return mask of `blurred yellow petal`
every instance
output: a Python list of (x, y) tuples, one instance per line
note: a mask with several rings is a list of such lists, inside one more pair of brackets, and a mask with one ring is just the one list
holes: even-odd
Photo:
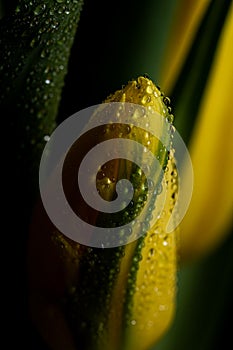
[(223, 240), (228, 231), (232, 223), (233, 205), (233, 188), (232, 184), (233, 162), (232, 149), (233, 151), (233, 121), (231, 104), (233, 87), (233, 70), (232, 66), (233, 48), (233, 12), (232, 5), (225, 23), (206, 89), (200, 109), (198, 119), (191, 139), (190, 150), (194, 171), (194, 188), (193, 195), (190, 206), (184, 219), (181, 224), (181, 253), (183, 260), (194, 258), (204, 252), (212, 249)]
[(178, 4), (173, 23), (170, 29), (170, 33), (166, 48), (165, 50), (164, 59), (162, 63), (161, 75), (159, 78), (160, 83), (164, 90), (169, 94), (178, 76), (184, 62), (187, 54), (191, 46), (196, 33), (200, 23), (208, 7), (210, 0), (181, 0)]

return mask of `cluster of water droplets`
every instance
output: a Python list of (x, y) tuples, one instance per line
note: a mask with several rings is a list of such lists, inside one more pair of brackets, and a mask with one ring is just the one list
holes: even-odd
[[(127, 284), (125, 287), (124, 307), (125, 315), (126, 329), (136, 328), (142, 331), (150, 331), (160, 324), (166, 323), (170, 316), (173, 306), (176, 283), (175, 270), (176, 272), (176, 232), (166, 233), (166, 226), (174, 208), (177, 199), (178, 187), (177, 171), (173, 160), (174, 152), (172, 148), (168, 151), (163, 145), (159, 145), (156, 151), (155, 155), (160, 162), (164, 175), (163, 179), (157, 179), (157, 186), (149, 185), (150, 179), (147, 185), (149, 189), (153, 188), (154, 194), (148, 207), (147, 214), (143, 222), (138, 222), (135, 218), (135, 224), (132, 231), (138, 229), (144, 231), (144, 235), (139, 239), (133, 255), (131, 267), (128, 273)], [(150, 82), (146, 86), (138, 82), (119, 91), (115, 95), (111, 96), (109, 100), (121, 97), (121, 101), (138, 103), (148, 108), (151, 114), (155, 110), (163, 116), (168, 126), (168, 136), (172, 142), (173, 136), (175, 129), (172, 123), (174, 118), (172, 114), (170, 103), (170, 99), (163, 94), (158, 87), (154, 89)], [(155, 144), (153, 137), (148, 133), (142, 133), (134, 126), (130, 126), (131, 130), (130, 135), (131, 139), (141, 142), (145, 145), (145, 152), (142, 157), (145, 161), (148, 150), (152, 151)], [(156, 201), (164, 191), (167, 193), (166, 202), (163, 210), (158, 215), (155, 215)], [(143, 127), (147, 121), (143, 117), (137, 109), (132, 118), (141, 118)], [(151, 225), (154, 216), (155, 224)]]
[(1, 25), (1, 29), (5, 34), (0, 40), (1, 55), (0, 66), (0, 71), (2, 91), (1, 90), (0, 102), (12, 116), (11, 124), (13, 128), (17, 128), (21, 134), (21, 144), (18, 146), (23, 149), (31, 145), (34, 149), (39, 148), (38, 154), (41, 154), (44, 145), (55, 126), (55, 119), (67, 68), (70, 49), (73, 42), (82, 5), (82, 1), (70, 0), (44, 1), (32, 0), (30, 1), (20, 1), (14, 13), (2, 19)]
[[(137, 248), (137, 254), (135, 258), (139, 257), (140, 262), (136, 265), (136, 269), (133, 263), (129, 275), (129, 292), (128, 312), (126, 318), (127, 327), (137, 327), (141, 331), (148, 331), (158, 328), (164, 322), (165, 326), (174, 306), (174, 296), (176, 288), (176, 232), (166, 233), (166, 226), (169, 218), (174, 208), (177, 198), (178, 184), (177, 171), (174, 163), (169, 159), (169, 163), (165, 170), (165, 186), (167, 186), (168, 195), (165, 206), (154, 226), (149, 229), (145, 238), (139, 244)], [(129, 297), (131, 292), (132, 298)], [(140, 270), (137, 274), (136, 270)]]
[[(145, 233), (149, 227), (153, 209), (154, 208), (153, 199), (148, 207), (148, 214), (142, 219), (138, 219), (138, 216), (144, 207), (148, 200), (148, 194), (153, 193), (154, 197), (159, 195), (162, 191), (162, 185), (160, 180), (154, 174), (151, 168), (151, 162), (150, 153), (154, 154), (158, 161), (163, 163), (165, 155), (167, 151), (163, 145), (157, 146), (158, 140), (153, 134), (148, 131), (150, 120), (147, 113), (153, 113), (153, 109), (147, 110), (143, 106), (119, 103), (116, 107), (115, 113), (116, 117), (112, 123), (104, 125), (100, 134), (100, 142), (111, 139), (127, 139), (135, 142), (134, 146), (127, 145), (124, 150), (124, 159), (119, 159), (117, 147), (109, 150), (109, 154), (114, 156), (115, 159), (104, 164), (100, 167), (96, 177), (96, 186), (100, 196), (106, 200), (113, 200), (117, 182), (122, 178), (128, 179), (134, 187), (134, 196), (125, 210), (119, 214), (109, 215), (104, 227), (110, 227), (121, 226), (132, 221), (132, 230), (122, 228), (121, 232), (122, 236), (121, 244), (128, 244), (128, 237), (133, 235), (137, 238), (135, 233), (140, 231)], [(143, 167), (138, 166), (129, 160), (135, 153), (140, 155), (139, 163), (143, 165)], [(100, 115), (95, 115), (95, 118), (101, 118), (101, 124), (104, 120), (104, 114), (108, 116), (108, 105), (105, 112), (102, 108)], [(143, 152), (135, 146), (136, 142), (144, 146)], [(143, 170), (152, 175), (148, 179)], [(113, 113), (114, 107), (110, 106), (111, 113)], [(160, 170), (153, 170), (159, 173), (162, 169), (162, 165)]]

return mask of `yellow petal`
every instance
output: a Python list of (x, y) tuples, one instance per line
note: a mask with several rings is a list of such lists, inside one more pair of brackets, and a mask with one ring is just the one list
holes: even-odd
[(164, 333), (168, 328), (172, 322), (175, 309), (176, 287), (176, 268), (177, 264), (176, 257), (177, 235), (177, 230), (166, 234), (166, 228), (170, 215), (170, 210), (174, 205), (177, 197), (173, 196), (175, 183), (171, 174), (174, 169), (174, 164), (172, 158), (168, 162), (168, 170), (165, 174), (165, 179), (167, 186), (168, 193), (163, 211), (160, 218), (156, 222), (149, 230), (144, 241), (144, 247), (141, 252), (141, 260), (137, 274), (134, 288), (131, 290), (132, 294), (131, 300), (127, 306), (130, 313), (127, 328), (125, 333), (126, 341), (126, 345), (125, 349), (135, 349), (142, 350), (149, 349)]
[(233, 12), (231, 6), (220, 40), (219, 44), (202, 104), (200, 108), (198, 119), (192, 136), (190, 149), (194, 172), (194, 190), (190, 206), (186, 215), (181, 225), (181, 255), (184, 260), (197, 257), (198, 255), (214, 248), (224, 238), (232, 223), (233, 205), (233, 188), (232, 184), (233, 162), (232, 149), (233, 151), (233, 121), (231, 104), (233, 87), (233, 70), (232, 66), (233, 48)]
[[(166, 229), (171, 213), (176, 201), (175, 191), (176, 180), (171, 174), (175, 166), (172, 157), (168, 162), (163, 184), (167, 189), (166, 201), (161, 216), (148, 231), (146, 237), (135, 243), (125, 246), (125, 254), (120, 266), (121, 273), (117, 281), (113, 295), (112, 302), (112, 338), (115, 344), (119, 342), (119, 335), (122, 331), (122, 343), (119, 348), (127, 350), (145, 350), (150, 348), (164, 333), (171, 323), (174, 314), (176, 291), (176, 277), (177, 261), (176, 263), (177, 230), (167, 233)], [(130, 82), (121, 90), (110, 96), (105, 102), (119, 101), (124, 102), (130, 102), (152, 108), (156, 111), (165, 116), (165, 110), (162, 102), (163, 96), (154, 84), (150, 80), (145, 77), (141, 77)], [(145, 142), (145, 134), (135, 130), (138, 141)], [(149, 145), (152, 151), (158, 149), (158, 144), (154, 141)], [(120, 316), (123, 312), (123, 325)], [(124, 297), (126, 302), (122, 304)]]
[(161, 74), (159, 78), (160, 83), (164, 90), (169, 94), (178, 76), (187, 54), (191, 46), (194, 37), (197, 31), (198, 27), (200, 23), (211, 0), (195, 0), (197, 1), (189, 0), (181, 0), (178, 5), (176, 13), (174, 16), (174, 20), (171, 26), (169, 38), (166, 48), (162, 65)]

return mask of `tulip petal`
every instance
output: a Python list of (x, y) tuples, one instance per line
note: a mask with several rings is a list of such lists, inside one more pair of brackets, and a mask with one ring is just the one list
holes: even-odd
[[(229, 3), (225, 2), (221, 3), (217, 1), (213, 1), (208, 8), (203, 19), (193, 42), (190, 50), (171, 94), (171, 98), (173, 102), (173, 106), (176, 116), (175, 125), (185, 142), (188, 143), (196, 119), (198, 114), (198, 109), (204, 92), (208, 77), (209, 72), (214, 58), (214, 54), (216, 50), (221, 32), (229, 9)], [(171, 52), (169, 58), (172, 60)]]
[(233, 201), (233, 188), (231, 184), (232, 180), (233, 162), (232, 155), (233, 141), (233, 121), (229, 101), (231, 101), (233, 77), (232, 62), (231, 58), (233, 53), (232, 47), (233, 37), (233, 12), (231, 7), (227, 18), (213, 65), (210, 76), (200, 109), (196, 126), (191, 140), (190, 149), (193, 165), (195, 178), (193, 195), (189, 209), (181, 225), (182, 238), (181, 243), (181, 252), (183, 259), (193, 258), (206, 251), (213, 249), (226, 235), (232, 223)]
[(200, 23), (211, 0), (207, 0), (189, 1), (182, 0), (178, 3), (176, 12), (174, 15), (174, 19), (172, 24), (170, 28), (170, 35), (167, 43), (163, 61), (160, 76), (161, 85), (168, 94), (171, 90), (178, 76), (186, 57), (196, 33)]

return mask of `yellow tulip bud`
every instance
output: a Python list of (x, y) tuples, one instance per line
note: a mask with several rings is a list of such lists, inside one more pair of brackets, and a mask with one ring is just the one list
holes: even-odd
[[(81, 195), (74, 196), (73, 180), (69, 178), (72, 161), (78, 158), (77, 152), (84, 154), (92, 145), (114, 138), (125, 138), (136, 141), (149, 149), (153, 155), (158, 157), (161, 167), (162, 180), (155, 171), (154, 178), (161, 192), (167, 191), (163, 210), (151, 225), (154, 207), (157, 203), (158, 191), (144, 217), (144, 221), (134, 229), (143, 231), (138, 239), (114, 248), (95, 248), (82, 245), (67, 238), (52, 225), (40, 204), (32, 223), (29, 251), (30, 285), (30, 308), (33, 319), (41, 333), (53, 349), (108, 350), (146, 350), (161, 337), (170, 324), (174, 310), (176, 287), (176, 231), (167, 233), (166, 228), (176, 201), (177, 189), (173, 151), (168, 152), (154, 135), (149, 135), (147, 131), (134, 125), (121, 124), (119, 118), (119, 123), (110, 123), (99, 127), (97, 132), (89, 134), (76, 144), (67, 157), (65, 165), (67, 172), (64, 176), (66, 192), (70, 197), (74, 210), (78, 210), (85, 219), (89, 219), (91, 223), (106, 227), (122, 224), (128, 219), (135, 220), (147, 201), (148, 185), (144, 173), (139, 167), (126, 159), (114, 159), (104, 164), (99, 170), (96, 177), (96, 186), (100, 195), (109, 202), (114, 199), (117, 181), (123, 178), (130, 180), (134, 187), (133, 200), (123, 213), (107, 215), (92, 210), (81, 202)], [(130, 81), (126, 86), (108, 97), (102, 107), (107, 111), (108, 103), (115, 102), (134, 103), (136, 115), (140, 105), (160, 114), (165, 118), (172, 119), (169, 101), (147, 77), (140, 77), (136, 80)], [(147, 157), (142, 153), (141, 159)]]

